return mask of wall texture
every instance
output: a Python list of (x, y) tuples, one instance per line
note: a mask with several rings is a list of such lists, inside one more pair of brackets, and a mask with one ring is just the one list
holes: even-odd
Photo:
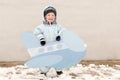
[(25, 32), (29, 31), (33, 31), (35, 27), (41, 23), (43, 18), (42, 17), (42, 12), (45, 6), (52, 5), (57, 8), (58, 14), (57, 19), (60, 24), (65, 27), (77, 33), (80, 37), (84, 39), (88, 46), (87, 50), (88, 50), (87, 54), (84, 59), (87, 60), (101, 60), (116, 59), (120, 59), (119, 51), (120, 49), (120, 1), (118, 0), (51, 0), (53, 1), (45, 0), (0, 0), (0, 61), (25, 61), (29, 59), (30, 59), (30, 57), (27, 51), (22, 42), (22, 33)]

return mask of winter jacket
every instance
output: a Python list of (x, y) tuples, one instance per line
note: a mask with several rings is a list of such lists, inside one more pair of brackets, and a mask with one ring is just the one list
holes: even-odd
[(39, 40), (43, 38), (46, 40), (44, 41), (55, 41), (57, 36), (59, 36), (63, 30), (63, 28), (58, 24), (53, 24), (51, 25), (45, 24), (44, 23), (36, 27), (33, 33), (34, 33), (34, 34)]

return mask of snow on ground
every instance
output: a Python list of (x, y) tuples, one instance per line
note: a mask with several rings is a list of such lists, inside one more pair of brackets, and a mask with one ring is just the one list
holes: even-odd
[(29, 68), (25, 66), (20, 65), (12, 67), (1, 67), (0, 70), (0, 80), (120, 80), (120, 65), (115, 65), (112, 67), (111, 67), (107, 65), (99, 65), (91, 64), (87, 66), (81, 64), (77, 64), (77, 65), (68, 69), (63, 70), (63, 74), (59, 75), (57, 75), (55, 69), (53, 68), (50, 69), (46, 76), (44, 74), (40, 74), (41, 72), (38, 68), (32, 69), (34, 68)]

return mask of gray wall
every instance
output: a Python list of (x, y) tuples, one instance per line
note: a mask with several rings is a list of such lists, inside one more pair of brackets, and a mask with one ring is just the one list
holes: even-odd
[(42, 12), (44, 7), (48, 5), (52, 5), (55, 6), (58, 11), (58, 16), (57, 18), (59, 23), (66, 28), (71, 30), (77, 33), (80, 37), (84, 39), (88, 46), (87, 50), (88, 50), (87, 54), (84, 59), (87, 60), (101, 60), (116, 59), (120, 59), (119, 51), (120, 49), (120, 1), (118, 0), (68, 0), (51, 0), (53, 1), (45, 0), (0, 0), (0, 61), (24, 61), (30, 59), (30, 57), (27, 51), (22, 42), (22, 33), (24, 32), (31, 31), (35, 30), (33, 29), (42, 22)]

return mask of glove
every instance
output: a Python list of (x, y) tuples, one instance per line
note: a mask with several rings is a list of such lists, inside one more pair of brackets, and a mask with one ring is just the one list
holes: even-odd
[(60, 35), (59, 37), (58, 35), (56, 38), (56, 41), (60, 41), (61, 39)]
[(41, 46), (43, 46), (47, 43), (45, 41), (40, 41)]
[(40, 38), (40, 45), (43, 46), (47, 43), (46, 42), (43, 37), (41, 40)]

